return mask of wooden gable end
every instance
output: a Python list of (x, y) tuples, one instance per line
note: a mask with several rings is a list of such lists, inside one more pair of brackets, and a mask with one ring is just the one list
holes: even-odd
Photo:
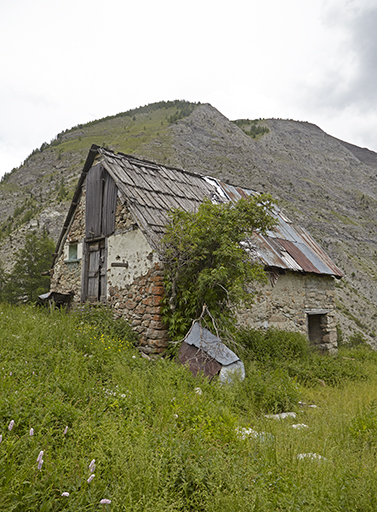
[(87, 240), (95, 238), (106, 237), (114, 232), (115, 224), (115, 218), (117, 195), (117, 188), (113, 179), (100, 163), (92, 168), (87, 175), (86, 184), (86, 202), (85, 225), (85, 235)]

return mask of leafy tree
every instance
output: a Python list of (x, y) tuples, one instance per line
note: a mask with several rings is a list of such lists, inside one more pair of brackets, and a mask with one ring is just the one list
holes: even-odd
[(41, 274), (50, 268), (51, 262), (55, 246), (53, 241), (48, 235), (47, 231), (43, 230), (40, 234), (34, 232), (27, 235), (25, 241), (24, 247), (17, 251), (16, 256), (16, 260), (12, 272), (8, 273), (0, 268), (0, 299), (11, 303), (24, 302), (32, 302), (36, 301), (39, 295), (49, 290), (50, 277)]
[(58, 193), (57, 200), (60, 202), (65, 199), (68, 193), (67, 193), (64, 182), (64, 178), (62, 176), (59, 184), (58, 182), (56, 189), (57, 188)]
[(274, 203), (268, 194), (239, 200), (235, 203), (213, 204), (207, 199), (200, 205), (197, 213), (186, 212), (177, 208), (170, 213), (171, 223), (167, 226), (163, 242), (163, 257), (165, 272), (165, 286), (166, 294), (163, 307), (164, 319), (168, 325), (170, 334), (173, 339), (179, 339), (186, 333), (193, 319), (198, 318), (205, 304), (213, 317), (229, 332), (233, 330), (235, 323), (234, 309), (242, 304), (246, 306), (252, 302), (253, 294), (249, 285), (254, 281), (262, 281), (266, 279), (262, 267), (252, 256), (253, 252), (249, 240), (255, 230), (264, 233), (274, 225), (275, 221), (271, 214)]
[(8, 277), (8, 275), (5, 270), (2, 262), (0, 260), (0, 300), (4, 297), (7, 285)]

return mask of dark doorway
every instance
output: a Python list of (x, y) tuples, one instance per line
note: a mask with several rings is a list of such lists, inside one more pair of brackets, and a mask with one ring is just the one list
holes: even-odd
[(309, 341), (314, 344), (323, 344), (323, 338), (325, 333), (324, 328), (326, 324), (326, 314), (308, 314), (308, 333)]

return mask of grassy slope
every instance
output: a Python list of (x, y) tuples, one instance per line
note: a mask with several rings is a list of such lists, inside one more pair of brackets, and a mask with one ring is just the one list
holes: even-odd
[[(365, 360), (359, 364), (370, 376), (370, 380), (343, 384), (343, 388), (321, 387), (304, 388), (289, 380), (282, 371), (247, 363), (247, 381), (229, 387), (195, 378), (184, 368), (168, 360), (150, 361), (141, 358), (127, 341), (100, 330), (99, 325), (88, 324), (86, 316), (43, 311), (28, 307), (11, 308), (2, 304), (0, 308), (0, 435), (0, 481), (1, 493), (0, 510), (15, 511), (101, 510), (100, 499), (107, 498), (113, 501), (108, 510), (163, 511), (305, 510), (309, 511), (376, 510), (376, 440), (377, 424), (376, 357), (372, 352), (354, 351), (352, 356)], [(299, 410), (297, 419), (266, 420), (258, 403), (255, 382), (260, 394), (291, 395), (291, 405)], [(236, 435), (236, 427), (251, 428), (264, 435), (242, 439)], [(315, 402), (319, 409), (295, 407), (296, 395), (306, 402)], [(299, 453), (318, 453), (327, 460), (297, 459)], [(95, 478), (88, 484), (89, 464), (93, 458), (96, 462)], [(309, 426), (301, 430), (292, 429), (292, 423), (303, 423)], [(37, 456), (44, 450), (42, 469), (38, 470)], [(12, 419), (15, 423), (13, 430), (7, 428)], [(62, 492), (70, 492), (69, 498), (61, 497)]]

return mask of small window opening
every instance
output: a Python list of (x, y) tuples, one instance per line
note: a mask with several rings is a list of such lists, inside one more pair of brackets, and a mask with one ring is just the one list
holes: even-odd
[(78, 258), (78, 245), (77, 243), (75, 244), (70, 244), (68, 250), (68, 260), (70, 261), (77, 260)]

